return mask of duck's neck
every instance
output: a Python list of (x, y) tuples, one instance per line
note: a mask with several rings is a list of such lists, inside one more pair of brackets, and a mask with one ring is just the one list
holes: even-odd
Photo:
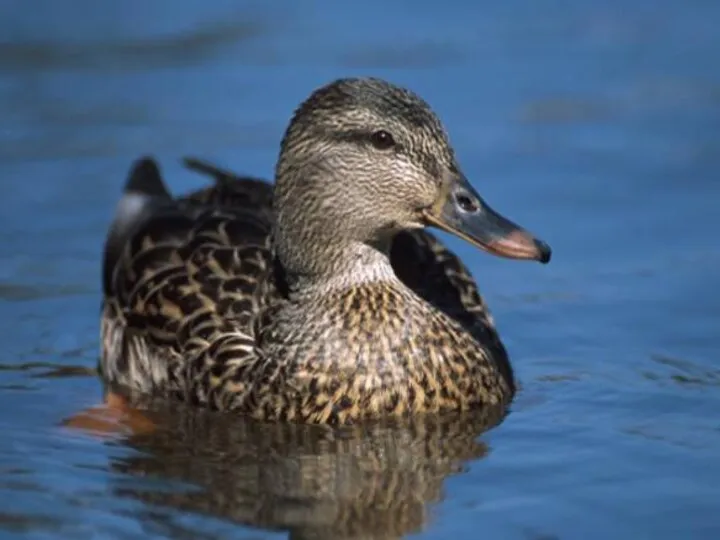
[(307, 247), (297, 244), (291, 247), (284, 243), (275, 242), (275, 249), (284, 272), (290, 295), (299, 298), (308, 295), (321, 294), (340, 289), (347, 289), (364, 284), (377, 283), (400, 283), (391, 264), (389, 254), (390, 239), (374, 245), (356, 241), (339, 241), (335, 238), (329, 237), (313, 242), (313, 247)]
[[(282, 151), (277, 167), (274, 197), (275, 217), (272, 234), (274, 251), (284, 271), (290, 294), (310, 293), (377, 282), (400, 282), (393, 270), (389, 256), (393, 233), (378, 227), (378, 216), (364, 203), (370, 196), (363, 187), (363, 182), (347, 183), (340, 175), (347, 174), (343, 161), (334, 162), (332, 156), (324, 154), (321, 161), (305, 161), (300, 164), (287, 160), (287, 153)], [(346, 189), (330, 189), (336, 185), (344, 185)]]

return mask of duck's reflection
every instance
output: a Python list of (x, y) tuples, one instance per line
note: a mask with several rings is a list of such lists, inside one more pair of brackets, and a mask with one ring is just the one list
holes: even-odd
[(125, 443), (140, 453), (113, 463), (114, 470), (146, 479), (189, 483), (201, 489), (180, 490), (117, 489), (122, 494), (151, 504), (206, 514), (261, 528), (290, 531), (290, 538), (396, 538), (422, 529), (427, 520), (430, 505), (441, 500), (444, 478), (461, 471), (468, 461), (484, 457), (488, 448), (477, 438), (481, 433), (501, 421), (504, 410), (492, 410), (478, 413), (419, 419), (400, 423), (338, 429), (281, 424), (267, 424), (201, 411), (178, 410), (174, 407), (172, 413), (156, 410), (151, 413), (157, 429), (129, 436)]

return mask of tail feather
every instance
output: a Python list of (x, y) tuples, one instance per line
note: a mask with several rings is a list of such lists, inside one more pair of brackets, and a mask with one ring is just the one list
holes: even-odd
[(132, 165), (123, 195), (116, 208), (114, 219), (109, 229), (105, 244), (103, 262), (103, 286), (105, 295), (111, 295), (113, 287), (113, 273), (117, 262), (127, 241), (135, 230), (146, 218), (160, 207), (174, 200), (163, 182), (159, 168), (154, 159), (150, 157), (144, 157), (135, 161)]
[(125, 194), (132, 193), (169, 199), (173, 197), (163, 182), (159, 167), (154, 159), (146, 156), (138, 159), (132, 164), (128, 180), (124, 189)]
[(220, 186), (237, 181), (239, 176), (227, 170), (223, 169), (204, 160), (192, 157), (185, 157), (182, 159), (184, 166), (190, 170), (210, 176), (215, 180), (216, 185)]

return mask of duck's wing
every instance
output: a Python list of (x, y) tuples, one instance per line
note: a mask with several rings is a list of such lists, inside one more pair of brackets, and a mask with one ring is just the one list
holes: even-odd
[(189, 169), (213, 178), (213, 184), (205, 188), (192, 193), (180, 199), (182, 200), (206, 205), (239, 208), (262, 214), (264, 220), (271, 221), (273, 186), (265, 180), (245, 175), (238, 175), (206, 161), (192, 157), (185, 157), (182, 162)]
[(192, 161), (186, 163), (193, 169), (213, 173), (215, 185), (183, 197), (174, 198), (164, 184), (157, 164), (151, 158), (142, 158), (134, 164), (106, 240), (103, 264), (103, 303), (101, 371), (108, 382), (145, 393), (184, 393), (189, 381), (212, 376), (212, 366), (191, 365), (184, 359), (202, 356), (209, 345), (222, 346), (217, 334), (231, 335), (234, 347), (244, 347), (249, 351), (254, 347), (253, 318), (275, 292), (270, 281), (266, 279), (270, 266), (269, 234), (271, 227), (272, 185), (259, 180), (234, 176), (232, 183), (218, 170), (202, 169), (202, 162)]

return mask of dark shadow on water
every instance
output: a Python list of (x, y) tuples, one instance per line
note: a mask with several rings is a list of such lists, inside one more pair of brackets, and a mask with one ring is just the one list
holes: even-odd
[(88, 366), (78, 365), (61, 365), (45, 362), (27, 362), (19, 364), (0, 364), (0, 372), (6, 371), (17, 372), (30, 372), (29, 378), (51, 378), (80, 377), (97, 376), (97, 370)]
[(107, 41), (94, 43), (50, 42), (14, 42), (0, 43), (0, 71), (16, 72), (48, 70), (64, 70), (89, 69), (94, 71), (106, 69), (110, 70), (164, 68), (191, 64), (211, 58), (224, 49), (256, 39), (269, 31), (269, 25), (262, 21), (237, 20), (219, 22), (215, 24), (197, 28), (193, 31), (181, 34), (123, 41)]
[(642, 372), (642, 376), (646, 379), (660, 383), (665, 383), (669, 382), (683, 386), (712, 387), (720, 386), (720, 370), (709, 368), (695, 363), (689, 360), (658, 354), (653, 354), (650, 358), (653, 363), (658, 366), (658, 371), (652, 371), (646, 370)]
[[(168, 516), (151, 510), (164, 508), (199, 513), (258, 528), (288, 532), (291, 539), (328, 538), (396, 538), (422, 530), (427, 523), (432, 505), (443, 499), (443, 481), (450, 475), (462, 472), (470, 460), (482, 458), (489, 450), (477, 437), (503, 419), (504, 410), (383, 425), (336, 429), (326, 427), (260, 423), (239, 418), (202, 411), (179, 410), (175, 405), (172, 411), (153, 411), (148, 414), (160, 428), (151, 433), (130, 436), (122, 443), (140, 453), (114, 460), (112, 470), (142, 479), (142, 487), (136, 487), (126, 479), (113, 489), (117, 495), (145, 502), (148, 507), (146, 528), (168, 530)], [(152, 489), (155, 481), (162, 485), (182, 483), (191, 485), (189, 489)]]
[[(0, 391), (27, 392), (33, 392), (41, 389), (36, 385), (30, 382), (31, 379), (53, 379), (87, 377), (97, 377), (97, 369), (83, 365), (61, 365), (52, 363), (36, 361), (17, 363), (0, 363), (0, 375), (4, 376), (0, 383)], [(22, 374), (22, 378), (18, 380), (5, 381), (4, 374)]]
[(53, 287), (51, 286), (31, 286), (13, 283), (0, 282), (0, 300), (15, 302), (26, 301), (83, 294), (90, 292), (94, 292), (92, 289), (69, 285)]
[(60, 521), (52, 519), (34, 516), (28, 517), (5, 513), (0, 511), (0, 529), (8, 532), (12, 532), (20, 534), (32, 531), (36, 533), (40, 530), (54, 530), (60, 527)]

